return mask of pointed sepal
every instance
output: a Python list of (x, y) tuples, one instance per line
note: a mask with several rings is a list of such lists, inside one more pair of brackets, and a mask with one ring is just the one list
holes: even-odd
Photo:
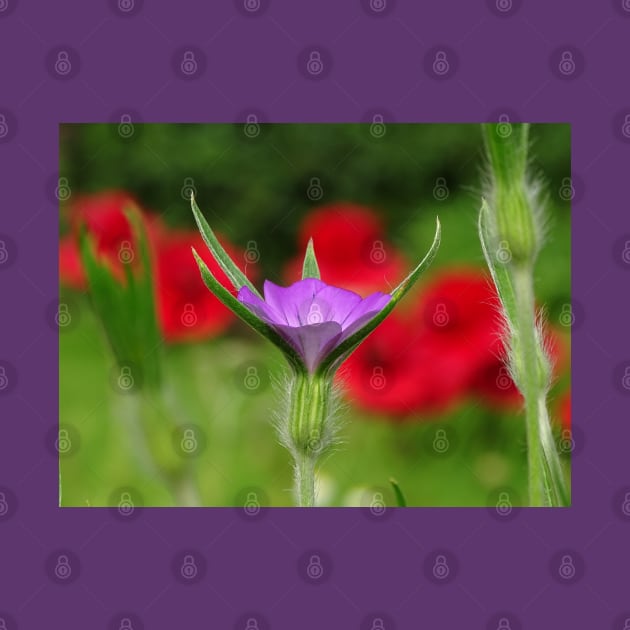
[(307, 247), (303, 264), (302, 279), (311, 278), (320, 279), (320, 273), (314, 250), (313, 239), (310, 237)]

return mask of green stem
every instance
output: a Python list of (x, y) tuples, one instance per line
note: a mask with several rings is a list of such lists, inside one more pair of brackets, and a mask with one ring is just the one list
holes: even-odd
[(544, 407), (544, 392), (539, 391), (539, 379), (537, 344), (535, 325), (534, 294), (531, 269), (524, 267), (516, 267), (512, 273), (517, 309), (517, 345), (514, 351), (520, 355), (514, 358), (520, 368), (519, 372), (521, 392), (525, 400), (528, 465), (529, 505), (537, 507), (546, 505), (544, 480), (545, 474), (544, 456), (541, 441), (539, 412), (541, 399)]
[(315, 502), (315, 468), (320, 457), (331, 444), (335, 428), (333, 420), (333, 392), (331, 378), (321, 375), (296, 372), (290, 376), (289, 395), (289, 405), (286, 428), (280, 431), (284, 433), (283, 441), (292, 453), (294, 460), (294, 492), (297, 505), (303, 507), (313, 507)]
[(567, 497), (564, 485), (564, 477), (554, 443), (546, 404), (549, 376), (541, 364), (542, 351), (536, 329), (535, 306), (532, 271), (528, 266), (515, 266), (512, 273), (517, 310), (516, 351), (519, 355), (514, 358), (518, 369), (521, 391), (525, 400), (528, 460), (529, 503), (532, 507), (566, 505)]
[(315, 466), (316, 462), (315, 458), (307, 455), (297, 455), (295, 458), (295, 494), (296, 502), (299, 507), (313, 507), (315, 503)]

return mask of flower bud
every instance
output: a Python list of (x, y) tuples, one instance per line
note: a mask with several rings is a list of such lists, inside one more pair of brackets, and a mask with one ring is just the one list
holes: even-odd
[(519, 125), (515, 127), (515, 133), (507, 137), (493, 131), (495, 125), (487, 125), (484, 130), (489, 170), (486, 194), (488, 199), (487, 211), (489, 220), (490, 236), (495, 243), (495, 259), (499, 264), (520, 266), (533, 264), (541, 246), (543, 232), (540, 217), (540, 206), (537, 196), (537, 185), (529, 180), (527, 168), (528, 125)]
[(495, 240), (499, 243), (503, 243), (503, 247), (496, 251), (507, 249), (508, 255), (496, 255), (499, 262), (519, 265), (524, 264), (533, 264), (540, 248), (540, 234), (541, 230), (537, 229), (536, 214), (530, 204), (525, 188), (524, 182), (516, 182), (515, 186), (509, 186), (502, 183), (498, 183), (494, 196), (493, 206), (490, 210), (495, 228)]

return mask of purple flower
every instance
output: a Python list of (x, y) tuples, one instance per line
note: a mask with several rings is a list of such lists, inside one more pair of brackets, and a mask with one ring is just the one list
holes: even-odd
[(365, 298), (351, 291), (329, 285), (316, 278), (306, 278), (284, 288), (268, 281), (264, 282), (264, 300), (257, 296), (246, 286), (241, 287), (237, 297), (249, 310), (269, 325), (291, 345), (303, 360), (308, 370), (313, 373), (324, 359), (345, 340), (369, 321), (386, 306), (391, 299), (391, 295), (377, 292)]

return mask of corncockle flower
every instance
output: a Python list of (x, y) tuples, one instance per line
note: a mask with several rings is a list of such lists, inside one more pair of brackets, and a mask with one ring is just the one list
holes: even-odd
[(268, 281), (264, 283), (264, 300), (257, 296), (246, 285), (239, 290), (238, 299), (263, 320), (271, 326), (295, 348), (310, 373), (314, 372), (328, 354), (337, 347), (354, 332), (358, 330), (384, 308), (391, 299), (390, 295), (378, 292), (364, 299), (354, 292), (328, 285), (315, 278), (305, 278), (285, 288), (276, 285)]
[(276, 345), (283, 353), (291, 368), (282, 390), (285, 400), (284, 409), (276, 413), (276, 424), (281, 442), (290, 452), (294, 460), (296, 501), (301, 506), (313, 506), (315, 501), (315, 467), (321, 455), (334, 445), (338, 424), (336, 413), (338, 406), (338, 394), (333, 383), (334, 374), (341, 364), (368, 335), (380, 324), (433, 260), (439, 246), (440, 226), (438, 221), (432, 246), (422, 261), (390, 294), (377, 292), (365, 298), (345, 289), (329, 285), (321, 281), (312, 240), (308, 244), (303, 266), (302, 279), (288, 287), (280, 287), (268, 281), (264, 283), (263, 297), (223, 249), (192, 198), (191, 203), (194, 216), (205, 243), (237, 293), (236, 297), (220, 283), (193, 247), (193, 252), (205, 284), (214, 295), (245, 322)]

